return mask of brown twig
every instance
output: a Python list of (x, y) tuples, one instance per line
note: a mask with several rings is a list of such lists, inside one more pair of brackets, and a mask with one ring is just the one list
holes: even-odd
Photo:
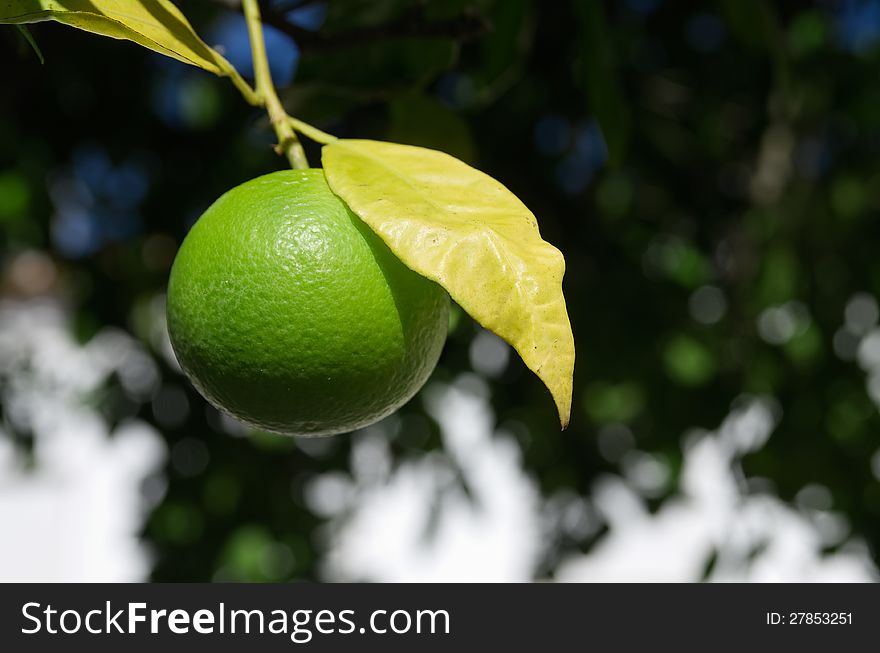
[(417, 2), (397, 18), (381, 24), (327, 34), (312, 31), (290, 23), (282, 13), (272, 9), (266, 2), (260, 2), (262, 10), (264, 23), (273, 27), (296, 41), (297, 45), (302, 52), (325, 52), (338, 50), (378, 41), (387, 41), (407, 38), (448, 39), (464, 42), (478, 38), (490, 30), (491, 26), (487, 19), (473, 10), (467, 10), (459, 16), (445, 19), (431, 20), (425, 14), (424, 2)]

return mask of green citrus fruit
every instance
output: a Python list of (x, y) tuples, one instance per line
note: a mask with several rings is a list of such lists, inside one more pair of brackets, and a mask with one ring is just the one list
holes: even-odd
[(383, 418), (409, 400), (425, 382), (435, 366), (446, 338), (449, 299), (443, 288), (407, 268), (367, 226), (330, 190), (320, 169), (276, 172), (244, 183), (220, 197), (195, 224), (179, 250), (169, 279), (167, 313), (169, 332), (177, 359), (196, 387), (213, 405), (255, 428), (292, 435), (326, 435), (354, 430)]

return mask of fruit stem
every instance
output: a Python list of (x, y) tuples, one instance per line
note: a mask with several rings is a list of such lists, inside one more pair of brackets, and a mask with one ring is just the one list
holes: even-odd
[(286, 155), (293, 169), (307, 169), (309, 164), (304, 151), (290, 123), (290, 119), (279, 99), (272, 80), (266, 52), (259, 6), (257, 0), (243, 0), (242, 4), (250, 39), (257, 96), (262, 100), (279, 141), (275, 149), (277, 153)]

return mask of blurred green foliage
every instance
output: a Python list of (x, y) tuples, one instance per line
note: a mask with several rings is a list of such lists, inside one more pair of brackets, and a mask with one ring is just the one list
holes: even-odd
[[(870, 467), (880, 445), (880, 420), (869, 380), (880, 372), (858, 359), (859, 346), (877, 325), (877, 313), (853, 308), (856, 297), (880, 295), (880, 194), (880, 85), (880, 36), (860, 26), (877, 2), (675, 2), (656, 0), (541, 2), (486, 0), (429, 2), (422, 21), (475, 14), (492, 27), (474, 38), (401, 36), (414, 3), (390, 0), (353, 3), (331, 0), (322, 30), (333, 47), (302, 50), (293, 84), (282, 93), (291, 113), (338, 135), (395, 140), (442, 149), (473, 163), (508, 186), (537, 214), (544, 237), (564, 251), (568, 265), (565, 289), (578, 350), (574, 410), (569, 431), (559, 434), (551, 398), (515, 357), (490, 384), (498, 422), (520, 437), (526, 465), (547, 495), (565, 489), (586, 495), (598, 474), (619, 469), (597, 446), (600, 431), (625, 423), (637, 447), (677, 466), (682, 436), (691, 427), (715, 428), (742, 394), (770, 394), (778, 404), (781, 422), (766, 446), (745, 459), (747, 475), (762, 478), (789, 501), (807, 484), (824, 484), (877, 559), (880, 542), (880, 482)], [(96, 38), (55, 25), (39, 24), (31, 30), (47, 61), (42, 67), (14, 28), (0, 30), (0, 231), (6, 275), (16, 254), (29, 248), (48, 251), (60, 273), (52, 289), (76, 310), (78, 335), (85, 339), (107, 324), (128, 329), (153, 349), (162, 368), (161, 391), (140, 401), (110, 388), (103, 409), (113, 423), (134, 414), (158, 426), (169, 444), (168, 487), (143, 533), (156, 552), (155, 580), (275, 580), (316, 577), (322, 520), (305, 503), (302, 489), (315, 474), (346, 468), (351, 444), (345, 436), (314, 444), (263, 436), (233, 437), (219, 416), (160, 355), (152, 327), (176, 247), (200, 212), (227, 188), (285, 165), (271, 152), (272, 133), (229, 83), (125, 44)], [(89, 192), (95, 242), (71, 243), (57, 199), (59, 174), (93, 184), (89, 175), (130, 174), (147, 186), (138, 202), (115, 201), (112, 188)], [(400, 412), (405, 429), (389, 444), (397, 457), (440, 447), (437, 428), (416, 399)], [(446, 379), (471, 368), (469, 349), (477, 328), (458, 313), (436, 377)], [(196, 28), (205, 36), (228, 10), (208, 1), (184, 4)], [(352, 39), (353, 32), (397, 24), (380, 38)], [(587, 540), (564, 542), (551, 555), (591, 546)], [(6, 278), (3, 293), (21, 297)], [(320, 160), (316, 147), (306, 144), (312, 162)]]

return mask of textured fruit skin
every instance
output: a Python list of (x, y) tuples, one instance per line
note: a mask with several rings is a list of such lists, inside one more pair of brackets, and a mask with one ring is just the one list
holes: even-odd
[(256, 428), (291, 435), (327, 435), (351, 431), (377, 421), (400, 407), (422, 387), (437, 363), (447, 332), (449, 299), (443, 288), (405, 267), (364, 223), (330, 190), (320, 169), (281, 171), (251, 180), (227, 192), (202, 215), (185, 239), (173, 264), (168, 287), (167, 318), (171, 341), (179, 363), (202, 395), (218, 408)]

